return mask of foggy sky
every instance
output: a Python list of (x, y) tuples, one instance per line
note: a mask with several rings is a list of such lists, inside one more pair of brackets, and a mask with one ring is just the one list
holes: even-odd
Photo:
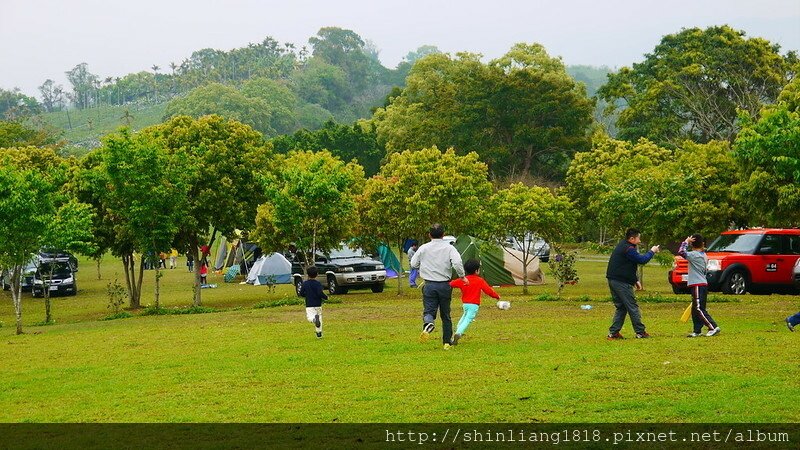
[(483, 54), (487, 59), (501, 56), (516, 42), (541, 42), (551, 55), (563, 57), (564, 63), (619, 67), (641, 61), (645, 53), (651, 52), (663, 35), (677, 33), (683, 28), (725, 24), (782, 45), (782, 52), (800, 49), (800, 0), (687, 0), (525, 1), (429, 0), (421, 1), (339, 0), (322, 1), (300, 0), (267, 1), (249, 0), (0, 0), (0, 89), (20, 88), (25, 94), (38, 96), (37, 89), (48, 77), (70, 89), (64, 73), (83, 61), (100, 78), (147, 70), (156, 63), (167, 74), (170, 61), (178, 63), (203, 47), (228, 50), (269, 37), (301, 46), (322, 27), (333, 26), (351, 29), (378, 47), (383, 65), (392, 68), (409, 52), (424, 44), (434, 45), (446, 52), (468, 51)]

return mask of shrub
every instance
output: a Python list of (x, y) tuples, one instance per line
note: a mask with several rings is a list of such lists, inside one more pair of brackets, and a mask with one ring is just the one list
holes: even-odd
[(133, 315), (126, 311), (122, 311), (114, 314), (101, 319), (102, 320), (106, 321), (111, 320), (121, 319), (133, 317)]
[(120, 314), (120, 307), (124, 304), (128, 294), (126, 289), (119, 283), (118, 279), (115, 279), (107, 284), (106, 292), (109, 300), (108, 309), (112, 309), (114, 311), (114, 315), (108, 317), (113, 317)]

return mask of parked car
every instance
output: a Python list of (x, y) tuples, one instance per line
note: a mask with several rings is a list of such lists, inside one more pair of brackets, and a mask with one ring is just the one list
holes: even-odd
[[(550, 246), (543, 238), (529, 234), (525, 235), (525, 244), (529, 249), (529, 254), (539, 258), (541, 262), (548, 262), (550, 255)], [(523, 243), (514, 237), (508, 237), (503, 246), (519, 251), (523, 251)]]
[[(343, 243), (340, 247), (328, 253), (317, 253), (315, 260), (315, 264), (319, 271), (318, 279), (327, 289), (330, 294), (345, 294), (351, 289), (370, 289), (376, 293), (382, 292), (385, 286), (386, 274), (385, 268), (382, 262), (365, 253), (362, 249), (352, 249)], [(293, 281), (295, 285), (298, 297), (302, 283), (306, 278), (305, 271), (300, 261), (295, 260), (292, 264)]]
[(799, 257), (795, 264), (793, 272), (793, 277), (795, 288), (796, 291), (800, 292), (800, 259)]
[[(743, 230), (725, 231), (707, 247), (707, 276), (709, 291), (721, 291), (726, 294), (734, 294), (776, 292), (800, 289), (796, 284), (798, 259), (800, 261), (800, 229), (774, 229), (755, 228)], [(688, 263), (681, 256), (675, 256), (673, 267), (668, 273), (668, 279), (675, 293), (687, 293)]]
[(56, 295), (68, 295), (73, 296), (77, 294), (77, 286), (75, 278), (75, 271), (71, 263), (67, 261), (51, 260), (40, 262), (33, 278), (32, 293), (32, 297), (40, 297), (44, 296), (45, 289), (49, 290), (51, 296)]
[[(34, 276), (37, 267), (35, 260), (33, 260), (23, 267), (22, 272), (21, 285), (22, 291), (31, 291)], [(3, 290), (11, 290), (11, 280), (12, 274), (10, 269), (4, 269), (2, 272), (2, 280)]]

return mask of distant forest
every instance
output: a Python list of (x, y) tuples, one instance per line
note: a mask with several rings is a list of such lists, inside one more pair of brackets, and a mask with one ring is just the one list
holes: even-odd
[[(47, 78), (39, 88), (39, 99), (25, 95), (17, 89), (8, 90), (0, 89), (0, 117), (9, 120), (43, 114), (43, 122), (66, 130), (65, 139), (75, 144), (80, 140), (70, 135), (72, 128), (96, 128), (97, 137), (134, 118), (127, 110), (136, 111), (160, 105), (158, 120), (179, 114), (198, 115), (217, 113), (249, 124), (269, 138), (293, 133), (301, 129), (318, 130), (328, 121), (349, 125), (358, 119), (370, 117), (376, 107), (384, 106), (393, 88), (402, 88), (412, 66), (422, 57), (440, 52), (436, 46), (426, 45), (408, 53), (394, 69), (385, 68), (379, 61), (377, 47), (353, 31), (334, 27), (323, 28), (303, 46), (288, 43), (282, 44), (268, 36), (262, 41), (228, 51), (207, 48), (193, 52), (187, 59), (170, 63), (166, 68), (154, 64), (149, 70), (120, 76), (105, 76), (93, 73), (85, 62), (66, 72), (69, 86), (63, 86)], [(590, 97), (605, 83), (610, 69), (606, 67), (568, 66), (567, 71), (574, 79), (585, 84)], [(115, 117), (103, 119), (104, 110), (86, 120), (80, 111), (115, 106), (107, 112)], [(91, 148), (100, 143), (96, 138), (81, 144)], [(55, 114), (71, 110), (77, 118)], [(119, 108), (125, 109), (124, 116), (120, 117)], [(106, 130), (102, 124), (115, 125)], [(156, 118), (147, 116), (145, 123)], [(603, 120), (598, 112), (596, 119)]]

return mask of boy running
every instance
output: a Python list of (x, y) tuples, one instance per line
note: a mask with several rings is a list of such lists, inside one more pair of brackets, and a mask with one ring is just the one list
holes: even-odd
[(468, 284), (461, 279), (457, 279), (450, 282), (450, 286), (454, 288), (460, 288), (462, 292), (463, 313), (458, 323), (455, 335), (453, 336), (452, 345), (457, 345), (459, 340), (463, 335), (470, 324), (474, 320), (477, 315), (481, 301), (481, 291), (485, 292), (489, 296), (499, 300), (500, 297), (485, 280), (478, 275), (480, 268), (480, 262), (474, 259), (470, 259), (464, 264), (464, 268)]
[[(692, 299), (692, 317), (694, 329), (692, 333), (687, 336), (692, 338), (702, 336), (702, 328), (704, 325), (709, 329), (705, 336), (713, 336), (717, 334), (721, 331), (714, 319), (710, 316), (706, 310), (706, 304), (708, 288), (706, 275), (707, 257), (704, 248), (704, 239), (702, 235), (698, 234), (694, 234), (681, 243), (678, 254), (687, 260), (689, 269), (687, 284), (691, 291)], [(687, 252), (687, 248), (691, 243), (692, 249)]]
[(322, 300), (328, 300), (328, 296), (324, 293), (322, 284), (316, 278), (318, 274), (318, 267), (312, 266), (307, 269), (308, 279), (302, 283), (300, 291), (300, 296), (304, 297), (305, 301), (307, 320), (314, 324), (317, 338), (322, 338)]

